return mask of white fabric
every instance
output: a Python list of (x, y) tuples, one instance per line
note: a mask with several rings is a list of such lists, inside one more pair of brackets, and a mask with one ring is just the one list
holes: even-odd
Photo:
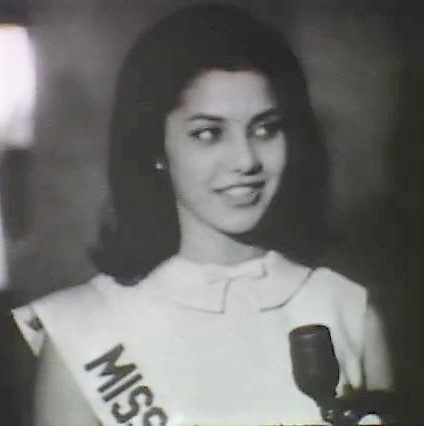
[[(329, 326), (341, 372), (338, 390), (340, 395), (347, 386), (357, 387), (361, 385), (361, 363), (366, 303), (366, 293), (362, 288), (328, 269), (311, 270), (289, 262), (274, 251), (266, 256), (230, 270), (220, 267), (200, 266), (177, 256), (166, 261), (135, 287), (122, 287), (108, 277), (101, 276), (86, 285), (59, 293), (36, 302), (32, 306), (50, 337), (56, 344), (98, 416), (106, 424), (121, 425), (111, 414), (113, 403), (118, 402), (123, 408), (136, 384), (111, 401), (104, 401), (105, 394), (96, 390), (107, 380), (82, 367), (119, 343), (124, 343), (125, 352), (118, 363), (133, 362), (137, 367), (133, 375), (138, 372), (143, 376), (141, 383), (153, 392), (153, 405), (162, 408), (168, 417), (168, 425), (240, 425), (313, 424), (322, 423), (318, 408), (313, 401), (298, 390), (292, 377), (288, 335), (293, 328), (304, 324), (319, 323)], [(23, 331), (24, 311), (15, 310), (15, 316)], [(128, 424), (140, 424), (145, 407)]]

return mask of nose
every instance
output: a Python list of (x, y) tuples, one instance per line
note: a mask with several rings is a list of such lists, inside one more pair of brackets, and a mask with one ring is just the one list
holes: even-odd
[(250, 141), (249, 138), (244, 135), (233, 139), (232, 146), (231, 155), (229, 159), (231, 166), (233, 170), (243, 174), (254, 174), (260, 172), (262, 169), (262, 164), (256, 148), (254, 145), (254, 142)]

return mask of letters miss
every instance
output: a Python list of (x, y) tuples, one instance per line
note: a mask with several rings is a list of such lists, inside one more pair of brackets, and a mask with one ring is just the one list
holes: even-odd
[(118, 362), (125, 348), (122, 344), (119, 344), (97, 358), (87, 363), (84, 367), (85, 371), (89, 373), (95, 371), (99, 380), (99, 385), (96, 390), (100, 395), (118, 424), (128, 423), (125, 426), (133, 426), (128, 422), (142, 412), (142, 426), (154, 426), (152, 425), (164, 426), (167, 424), (168, 418), (163, 409), (158, 407), (153, 406), (154, 400), (154, 394), (148, 386), (142, 384), (143, 376), (138, 370), (136, 365), (132, 363), (119, 365)]

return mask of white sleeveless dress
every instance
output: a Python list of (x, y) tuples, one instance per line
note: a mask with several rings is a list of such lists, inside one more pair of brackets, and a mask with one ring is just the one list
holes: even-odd
[(14, 311), (16, 321), (35, 353), (39, 352), (46, 333), (52, 339), (99, 419), (105, 425), (243, 425), (322, 424), (319, 410), (313, 400), (298, 390), (293, 378), (288, 335), (293, 328), (307, 324), (322, 324), (329, 327), (340, 367), (339, 395), (348, 389), (362, 386), (362, 360), (367, 299), (365, 290), (342, 276), (325, 268), (313, 270), (290, 262), (276, 252), (270, 252), (265, 256), (234, 267), (199, 265), (177, 256), (168, 259), (136, 286), (122, 287), (109, 277), (102, 275), (83, 285), (53, 294)]

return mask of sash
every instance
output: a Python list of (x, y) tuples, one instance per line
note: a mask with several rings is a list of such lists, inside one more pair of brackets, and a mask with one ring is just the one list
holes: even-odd
[(98, 280), (113, 280), (109, 277), (99, 276), (90, 283), (59, 292), (36, 301), (30, 305), (15, 309), (13, 315), (21, 331), (34, 353), (38, 356), (46, 333), (51, 339), (76, 381), (83, 394), (90, 404), (95, 414), (104, 425), (147, 426), (165, 426), (168, 422), (168, 416), (159, 403), (143, 374), (130, 343), (124, 341), (118, 329), (119, 320), (107, 304), (107, 300), (94, 284)]
[[(139, 303), (130, 287), (121, 292), (112, 278), (101, 275), (87, 284), (53, 294), (24, 307), (16, 309), (13, 313), (22, 333), (36, 354), (40, 353), (45, 333), (52, 340), (98, 419), (105, 425), (145, 426), (179, 424), (215, 424), (196, 420), (189, 423), (172, 403), (166, 381), (157, 381), (158, 375), (151, 361), (157, 357), (155, 351), (137, 343), (140, 331), (139, 326), (149, 330), (151, 315), (145, 315), (150, 305), (153, 312), (157, 312), (152, 299), (148, 298), (147, 303)], [(366, 303), (366, 291), (330, 271), (318, 270), (312, 274), (284, 309), (289, 329), (305, 324), (319, 322), (331, 327), (343, 379), (339, 384), (349, 383), (357, 387), (362, 379), (360, 365)], [(315, 418), (315, 408), (300, 416)], [(156, 330), (151, 330), (153, 337), (157, 336)], [(334, 306), (341, 307), (335, 313)]]

